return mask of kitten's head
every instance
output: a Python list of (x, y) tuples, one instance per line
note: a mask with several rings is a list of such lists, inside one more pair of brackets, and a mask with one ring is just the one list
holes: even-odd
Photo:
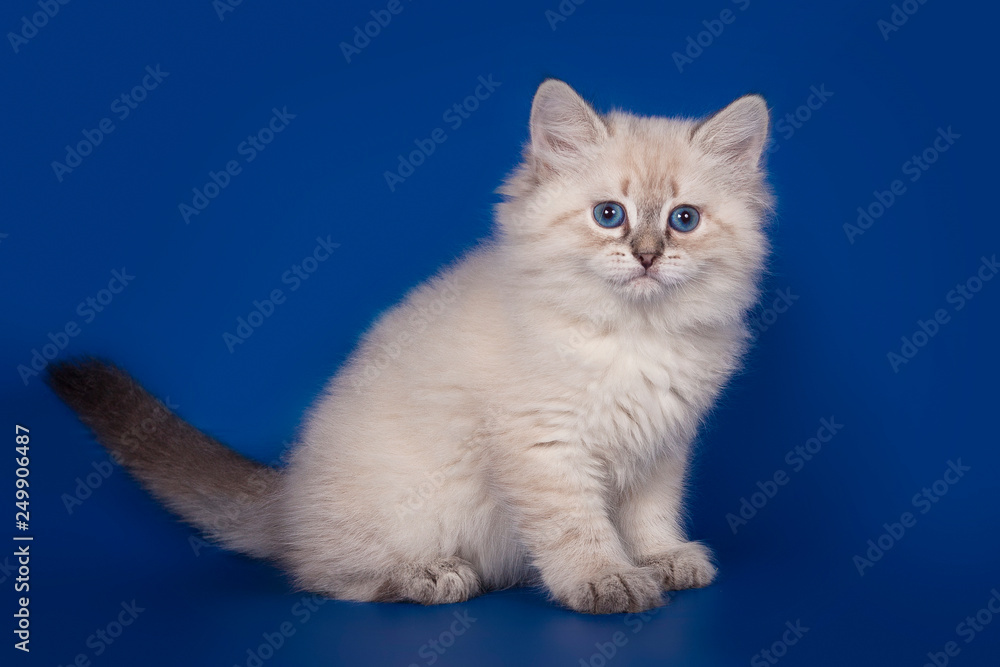
[(570, 302), (576, 297), (593, 305), (595, 289), (624, 305), (663, 306), (689, 304), (688, 312), (695, 320), (738, 319), (754, 300), (768, 245), (762, 229), (772, 199), (760, 164), (770, 125), (765, 101), (757, 95), (744, 96), (704, 121), (637, 116), (621, 112), (599, 115), (567, 84), (550, 78), (537, 89), (531, 112), (531, 138), (522, 164), (500, 191), (507, 196), (499, 215), (503, 237), (517, 270), (537, 275)]

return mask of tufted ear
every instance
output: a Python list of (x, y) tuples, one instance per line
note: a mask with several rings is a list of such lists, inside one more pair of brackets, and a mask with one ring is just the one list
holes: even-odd
[(603, 121), (587, 102), (566, 83), (556, 79), (548, 79), (540, 85), (534, 97), (530, 118), (531, 154), (541, 165), (558, 171), (571, 166), (609, 135)]
[(719, 156), (732, 163), (756, 169), (759, 165), (769, 132), (769, 115), (765, 101), (760, 95), (747, 95), (738, 99), (706, 120), (695, 130), (693, 141), (708, 152)]

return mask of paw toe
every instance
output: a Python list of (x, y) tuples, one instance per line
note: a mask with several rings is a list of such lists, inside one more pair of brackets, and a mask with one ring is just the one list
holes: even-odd
[(665, 590), (680, 590), (707, 586), (713, 581), (717, 573), (717, 568), (711, 563), (711, 553), (708, 548), (697, 542), (688, 542), (645, 560), (643, 564), (653, 569), (662, 581)]
[(437, 559), (420, 568), (414, 568), (404, 576), (404, 588), (402, 598), (423, 604), (445, 604), (464, 601), (478, 594), (481, 590), (480, 579), (471, 564), (457, 557)]
[(644, 611), (662, 604), (661, 589), (657, 581), (648, 573), (640, 569), (629, 571), (605, 573), (585, 583), (568, 602), (569, 607), (581, 612), (597, 614), (606, 614)]

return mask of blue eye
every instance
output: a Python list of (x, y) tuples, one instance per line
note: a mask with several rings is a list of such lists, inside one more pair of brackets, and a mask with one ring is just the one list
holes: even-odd
[(607, 228), (615, 228), (621, 226), (625, 221), (626, 217), (624, 208), (621, 204), (614, 202), (604, 202), (597, 205), (593, 210), (593, 215), (596, 222), (601, 226)]
[(690, 206), (679, 206), (670, 213), (669, 222), (670, 227), (680, 232), (690, 232), (699, 224), (700, 216), (698, 210)]

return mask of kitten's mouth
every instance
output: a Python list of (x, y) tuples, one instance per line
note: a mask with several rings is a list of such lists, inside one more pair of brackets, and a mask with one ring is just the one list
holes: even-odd
[(635, 275), (631, 280), (638, 280), (647, 279), (659, 282), (659, 281), (662, 276), (662, 266), (659, 264), (655, 264), (648, 267), (643, 267), (637, 271)]
[(647, 267), (632, 266), (629, 271), (610, 278), (615, 285), (626, 294), (633, 297), (638, 296), (648, 298), (668, 292), (671, 288), (684, 282), (690, 276), (681, 267), (657, 262), (651, 266)]
[(641, 273), (636, 274), (625, 281), (625, 286), (631, 290), (637, 290), (643, 293), (651, 293), (657, 289), (663, 287), (663, 282), (658, 275), (648, 269), (644, 269)]
[(672, 267), (663, 267), (654, 266), (643, 269), (624, 281), (626, 285), (631, 288), (636, 288), (649, 293), (658, 288), (665, 289), (684, 282), (687, 276), (683, 272), (672, 270)]

